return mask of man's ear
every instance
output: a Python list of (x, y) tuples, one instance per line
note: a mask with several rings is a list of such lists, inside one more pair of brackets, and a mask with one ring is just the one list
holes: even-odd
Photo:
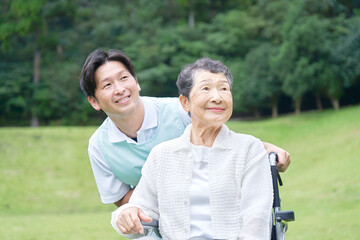
[(95, 97), (91, 96), (88, 96), (87, 98), (89, 102), (95, 110), (99, 111), (101, 109), (98, 102)]
[(138, 79), (136, 79), (138, 91), (140, 92), (141, 90), (141, 88), (137, 80)]
[(180, 95), (179, 98), (179, 100), (184, 110), (188, 112), (190, 111), (189, 102), (188, 98), (182, 95)]

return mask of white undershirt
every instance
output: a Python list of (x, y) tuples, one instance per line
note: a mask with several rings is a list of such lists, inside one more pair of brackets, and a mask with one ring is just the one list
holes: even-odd
[(192, 153), (194, 161), (192, 181), (190, 189), (190, 238), (195, 237), (209, 238), (212, 239), (212, 232), (211, 221), (209, 195), (208, 166), (208, 162), (207, 157), (209, 152), (211, 148), (203, 146), (198, 146), (191, 144)]

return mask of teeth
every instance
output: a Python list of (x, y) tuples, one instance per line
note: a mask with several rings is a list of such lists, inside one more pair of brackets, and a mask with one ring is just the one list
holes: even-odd
[(120, 103), (124, 102), (129, 99), (129, 97), (125, 97), (127, 98), (124, 98), (116, 102)]
[(119, 101), (120, 103), (124, 102), (130, 98), (131, 97), (127, 97), (125, 98), (124, 98)]
[(125, 98), (120, 100), (120, 102), (124, 102), (128, 99), (130, 98), (128, 97)]

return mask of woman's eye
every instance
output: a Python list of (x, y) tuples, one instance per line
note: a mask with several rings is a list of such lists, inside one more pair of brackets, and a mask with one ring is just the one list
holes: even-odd
[(209, 87), (204, 87), (201, 89), (205, 91), (209, 90)]
[(129, 77), (125, 75), (126, 76), (123, 76), (119, 79), (124, 80), (128, 78)]

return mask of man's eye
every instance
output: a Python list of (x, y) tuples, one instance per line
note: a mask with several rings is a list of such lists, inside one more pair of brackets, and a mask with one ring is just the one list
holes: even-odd
[(119, 79), (124, 80), (128, 78), (129, 77), (125, 75), (126, 76), (123, 76)]
[(209, 90), (209, 87), (203, 87), (202, 90), (207, 91)]
[(108, 83), (104, 85), (103, 88), (104, 89), (112, 85), (109, 83)]

